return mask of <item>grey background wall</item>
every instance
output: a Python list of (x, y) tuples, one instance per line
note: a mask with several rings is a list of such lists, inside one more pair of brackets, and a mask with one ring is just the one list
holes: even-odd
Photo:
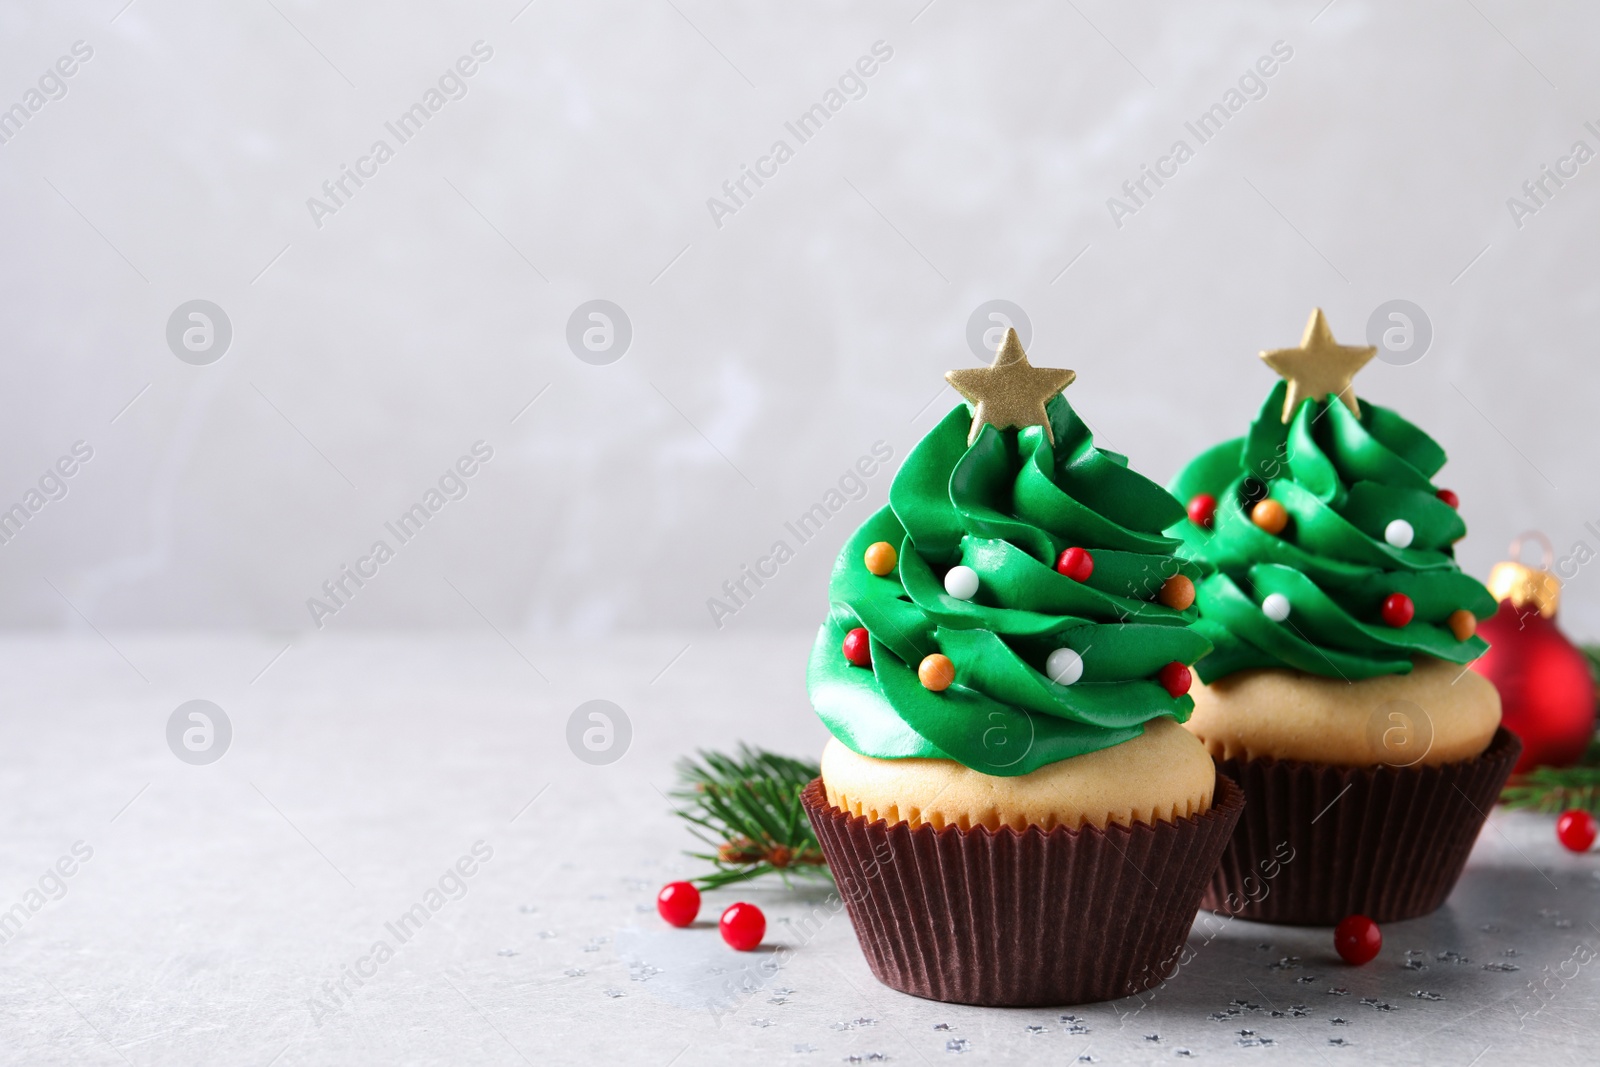
[[(0, 624), (16, 627), (227, 627), (294, 635), (316, 630), (306, 602), (383, 538), (395, 552), (323, 625), (330, 629), (469, 626), (586, 634), (671, 626), (713, 629), (706, 603), (881, 440), (898, 460), (955, 399), (941, 372), (969, 364), (968, 319), (985, 300), (1008, 299), (1026, 311), (1035, 361), (1078, 370), (1071, 399), (1105, 441), (1162, 481), (1205, 444), (1242, 432), (1274, 380), (1255, 351), (1296, 343), (1310, 308), (1323, 305), (1339, 339), (1359, 344), (1375, 308), (1399, 298), (1421, 307), (1433, 337), (1420, 360), (1370, 365), (1358, 391), (1413, 418), (1446, 446), (1471, 532), (1460, 556), (1480, 577), (1525, 527), (1600, 548), (1595, 439), (1599, 163), (1577, 163), (1575, 141), (1600, 151), (1600, 13), (1587, 4), (1518, 5), (1505, 1), (1165, 5), (1146, 3), (716, 5), (698, 0), (426, 4), (104, 2), (0, 5), (0, 108), (16, 104), (0, 151), (4, 357), (0, 362), (0, 507), (15, 504), (80, 440), (93, 454), (0, 550)], [(837, 545), (886, 496), (890, 473), (879, 470), (725, 627), (813, 626)], [(222, 309), (232, 338), (214, 363), (185, 363), (168, 340), (169, 318), (196, 298)], [(479, 442), (493, 454), (405, 544), (385, 530)], [(568, 320), (595, 298), (622, 308), (632, 340), (600, 354), (574, 355)], [(1600, 636), (1600, 568), (1582, 568), (1568, 586), (1567, 627)], [(1522, 190), (1546, 165), (1577, 171), (1533, 202)], [(1229, 119), (1203, 142), (1185, 126), (1221, 102)], [(786, 126), (820, 102), (829, 115), (804, 141)], [(1147, 165), (1172, 175), (1133, 199), (1122, 191)], [(387, 127), (420, 102), (425, 117), (404, 141)], [(1163, 164), (1179, 139), (1193, 157)]]

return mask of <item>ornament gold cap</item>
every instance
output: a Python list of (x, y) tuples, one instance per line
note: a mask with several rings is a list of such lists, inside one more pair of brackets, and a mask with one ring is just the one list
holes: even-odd
[[(1529, 531), (1516, 538), (1510, 546), (1509, 553), (1513, 558), (1496, 564), (1492, 569), (1487, 584), (1488, 591), (1499, 601), (1509, 601), (1514, 609), (1521, 610), (1531, 606), (1544, 618), (1554, 618), (1559, 606), (1561, 581), (1548, 569), (1553, 560), (1553, 546), (1545, 535), (1537, 531)], [(1536, 541), (1543, 549), (1540, 567), (1532, 567), (1519, 561), (1524, 540)]]

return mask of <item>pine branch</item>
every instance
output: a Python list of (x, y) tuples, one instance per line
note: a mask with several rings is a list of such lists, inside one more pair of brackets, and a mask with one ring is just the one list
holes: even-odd
[(688, 823), (691, 832), (714, 851), (686, 853), (713, 865), (714, 871), (693, 880), (700, 889), (711, 889), (776, 873), (788, 883), (791, 877), (829, 878), (820, 847), (799, 800), (803, 788), (820, 773), (818, 765), (741, 745), (736, 754), (700, 751), (697, 758), (685, 758), (678, 763), (679, 785), (670, 796), (682, 805), (675, 812)]
[(1600, 816), (1600, 738), (1595, 738), (1577, 763), (1569, 767), (1539, 767), (1514, 777), (1502, 792), (1500, 802), (1508, 808), (1553, 814), (1577, 808)]
[(1582, 809), (1600, 817), (1600, 767), (1571, 767), (1567, 768), (1540, 768), (1520, 776), (1502, 792), (1501, 803), (1511, 809), (1535, 811), (1548, 814), (1556, 814), (1573, 809)]

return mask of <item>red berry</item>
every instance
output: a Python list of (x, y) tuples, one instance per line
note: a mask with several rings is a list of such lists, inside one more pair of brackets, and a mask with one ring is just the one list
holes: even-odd
[(1454, 508), (1459, 508), (1459, 497), (1455, 492), (1449, 489), (1439, 489), (1436, 493), (1437, 498)]
[(1180, 662), (1174, 661), (1161, 668), (1157, 679), (1173, 698), (1181, 697), (1190, 690), (1192, 683), (1192, 675), (1190, 669)]
[(1201, 528), (1208, 529), (1213, 528), (1217, 503), (1215, 496), (1203, 493), (1196, 495), (1190, 499), (1187, 505), (1187, 511), (1190, 521)]
[(1408, 596), (1402, 593), (1392, 593), (1384, 600), (1381, 610), (1382, 619), (1388, 625), (1395, 628), (1405, 627), (1413, 618), (1415, 613), (1414, 603)]
[(845, 657), (851, 664), (861, 667), (871, 667), (872, 660), (868, 630), (858, 627), (849, 631), (845, 637), (842, 646), (842, 650)]
[(1564, 812), (1558, 819), (1556, 826), (1557, 837), (1562, 845), (1569, 850), (1576, 853), (1583, 853), (1588, 851), (1596, 839), (1597, 831), (1595, 819), (1586, 811), (1575, 809)]
[(1381, 931), (1377, 924), (1368, 917), (1359, 914), (1346, 917), (1335, 927), (1334, 938), (1337, 953), (1348, 963), (1358, 966), (1368, 963), (1380, 953), (1383, 940)]
[(662, 918), (671, 925), (677, 927), (686, 927), (697, 917), (701, 902), (700, 893), (692, 883), (682, 881), (667, 884), (661, 889), (657, 898), (657, 909)]
[(1086, 582), (1092, 574), (1094, 567), (1093, 557), (1088, 550), (1075, 546), (1068, 548), (1061, 552), (1056, 563), (1056, 568), (1058, 572), (1078, 582)]
[(719, 924), (721, 935), (726, 943), (738, 951), (750, 951), (761, 943), (766, 927), (766, 920), (760, 909), (752, 904), (741, 902), (732, 905), (723, 912)]

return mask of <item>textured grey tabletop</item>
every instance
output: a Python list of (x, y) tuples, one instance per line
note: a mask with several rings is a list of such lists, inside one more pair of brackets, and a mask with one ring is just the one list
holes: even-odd
[[(0, 910), (0, 1055), (5, 1062), (90, 1064), (581, 1063), (671, 1064), (896, 1062), (1295, 1063), (1592, 1063), (1600, 988), (1600, 855), (1570, 856), (1557, 847), (1549, 819), (1495, 813), (1454, 896), (1434, 917), (1386, 927), (1383, 955), (1362, 969), (1338, 962), (1328, 932), (1233, 923), (1195, 927), (1192, 963), (1145, 999), (1054, 1010), (991, 1010), (916, 1001), (876, 984), (828, 894), (752, 888), (708, 896), (704, 917), (737, 897), (760, 903), (770, 920), (766, 951), (734, 954), (705, 920), (687, 931), (667, 928), (652, 909), (657, 887), (692, 870), (679, 853), (690, 842), (662, 799), (677, 755), (742, 739), (793, 753), (816, 753), (823, 740), (800, 681), (810, 635), (678, 637), (553, 644), (485, 630), (478, 638), (324, 639), (236, 641), (112, 638), (0, 642), (9, 695), (0, 765)], [(632, 724), (626, 755), (607, 766), (581, 763), (566, 746), (568, 718), (581, 702), (615, 700)], [(205, 766), (180, 762), (166, 742), (172, 712), (191, 698), (215, 701), (232, 728), (225, 756)], [(420, 903), (426, 921), (394, 925)]]

